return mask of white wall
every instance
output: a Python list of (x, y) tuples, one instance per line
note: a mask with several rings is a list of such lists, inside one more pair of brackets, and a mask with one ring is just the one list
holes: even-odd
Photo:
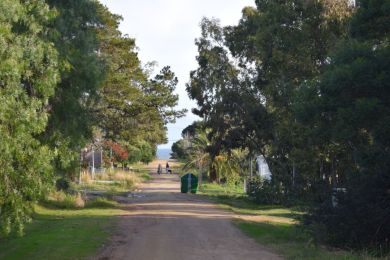
[(271, 173), (269, 169), (268, 165), (264, 157), (260, 155), (256, 157), (257, 170), (256, 174), (268, 180), (272, 179), (271, 178)]

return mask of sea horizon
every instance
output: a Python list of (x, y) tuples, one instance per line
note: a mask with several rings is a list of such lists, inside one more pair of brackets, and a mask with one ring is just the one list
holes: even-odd
[(156, 155), (157, 159), (162, 160), (169, 160), (171, 156), (172, 150), (169, 148), (159, 148), (157, 149), (157, 153)]

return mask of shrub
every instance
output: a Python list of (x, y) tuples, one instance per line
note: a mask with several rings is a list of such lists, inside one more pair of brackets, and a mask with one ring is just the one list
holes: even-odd
[(59, 178), (61, 179), (57, 179), (56, 183), (56, 187), (58, 191), (67, 191), (69, 189), (70, 185), (68, 180), (64, 178)]
[(312, 232), (317, 235), (319, 227), (322, 231), (324, 240), (331, 245), (357, 249), (371, 250), (373, 254), (381, 256), (390, 252), (390, 227), (389, 223), (390, 209), (390, 192), (389, 188), (390, 178), (386, 172), (357, 175), (350, 180), (345, 193), (341, 192), (337, 194), (337, 205), (333, 205), (330, 197), (318, 207), (305, 219), (311, 224)]
[(85, 202), (80, 193), (79, 193), (75, 195), (66, 193), (62, 191), (52, 191), (48, 196), (42, 203), (46, 206), (64, 209), (69, 209), (84, 208), (85, 204)]
[(254, 199), (257, 203), (264, 204), (281, 204), (283, 200), (283, 194), (269, 181), (257, 176), (250, 178), (247, 183), (247, 190), (248, 196)]

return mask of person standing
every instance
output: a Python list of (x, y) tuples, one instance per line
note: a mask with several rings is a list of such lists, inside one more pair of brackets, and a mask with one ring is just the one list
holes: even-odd
[(167, 161), (166, 166), (166, 172), (167, 174), (170, 173), (170, 167)]
[(158, 164), (157, 174), (158, 172), (159, 176), (162, 172), (162, 168), (161, 164)]

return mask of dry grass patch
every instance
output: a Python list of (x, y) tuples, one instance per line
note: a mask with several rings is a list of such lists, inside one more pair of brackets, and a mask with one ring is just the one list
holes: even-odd
[(116, 170), (112, 171), (108, 171), (104, 173), (95, 173), (93, 180), (90, 174), (86, 174), (80, 179), (82, 180), (80, 184), (75, 184), (73, 187), (74, 190), (91, 191), (104, 191), (110, 193), (118, 193), (127, 192), (135, 189), (137, 185), (141, 183), (144, 178), (138, 174), (131, 171)]

